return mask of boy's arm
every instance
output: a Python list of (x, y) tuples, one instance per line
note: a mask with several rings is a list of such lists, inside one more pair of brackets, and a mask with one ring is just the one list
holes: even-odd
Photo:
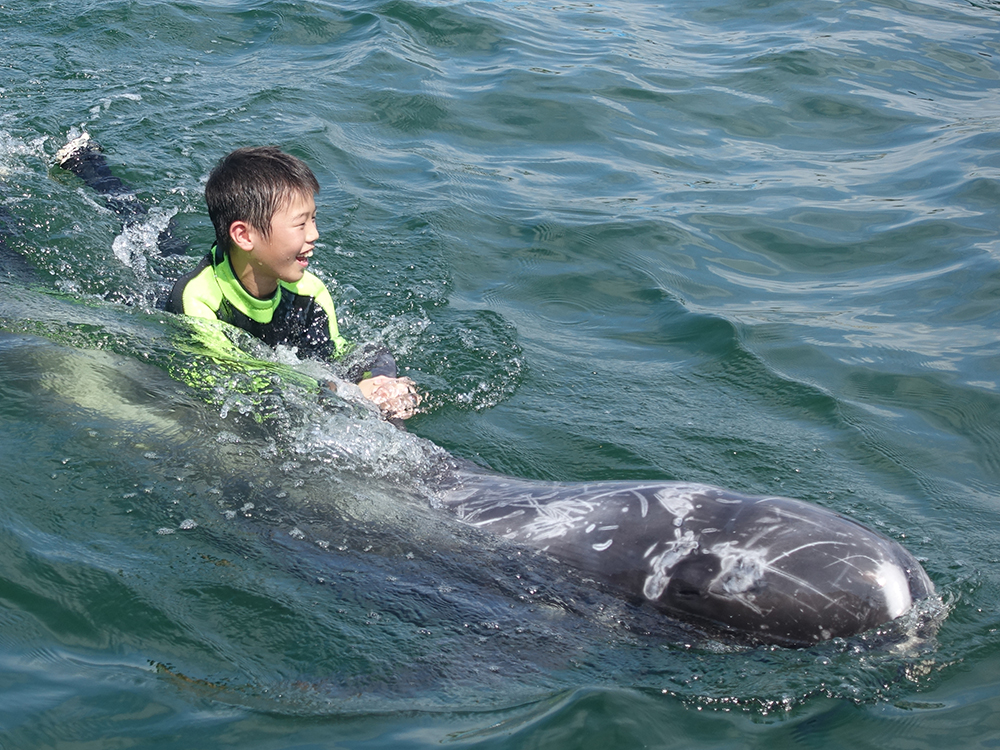
[(356, 383), (364, 396), (379, 405), (387, 419), (407, 419), (414, 415), (421, 401), (414, 382), (408, 377), (399, 378), (395, 359), (387, 349), (369, 345), (364, 352), (352, 353), (352, 358), (356, 358), (356, 363), (348, 370), (348, 378)]
[[(367, 352), (358, 352), (358, 361), (349, 371), (348, 378), (356, 383), (364, 396), (378, 405), (387, 419), (406, 419), (413, 416), (421, 400), (414, 382), (409, 378), (398, 378), (395, 359), (389, 351), (383, 348), (373, 348)], [(340, 358), (351, 349), (351, 344), (340, 335), (332, 298), (324, 284), (315, 296), (316, 303), (326, 314), (330, 344), (333, 358)]]
[(216, 311), (222, 301), (222, 294), (217, 282), (213, 283), (210, 256), (205, 256), (193, 270), (179, 278), (175, 283), (166, 302), (165, 309), (171, 313), (199, 318), (217, 319)]
[(364, 396), (378, 405), (387, 419), (407, 419), (413, 416), (422, 400), (416, 390), (416, 384), (409, 378), (392, 378), (380, 375), (361, 380), (357, 385)]
[(332, 358), (338, 359), (346, 354), (351, 348), (351, 344), (340, 335), (334, 304), (331, 296), (325, 285), (317, 278), (313, 277), (314, 281), (319, 287), (313, 297), (315, 302), (325, 314), (326, 320), (326, 334), (329, 340)]

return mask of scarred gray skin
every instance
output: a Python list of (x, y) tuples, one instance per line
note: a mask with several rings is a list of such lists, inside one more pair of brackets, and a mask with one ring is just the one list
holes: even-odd
[(713, 626), (753, 642), (802, 647), (836, 637), (850, 637), (889, 622), (907, 612), (915, 602), (934, 594), (934, 586), (917, 560), (894, 541), (836, 513), (802, 501), (778, 497), (751, 497), (704, 485), (686, 483), (613, 481), (586, 484), (538, 482), (490, 474), (463, 466), (441, 485), (438, 501), (466, 523), (541, 551), (618, 591), (654, 605), (675, 618)]

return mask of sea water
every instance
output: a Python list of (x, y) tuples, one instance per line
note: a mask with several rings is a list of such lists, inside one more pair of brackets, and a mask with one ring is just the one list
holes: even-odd
[[(0, 213), (4, 240), (0, 301), (0, 747), (486, 748), (993, 747), (1000, 741), (1000, 539), (999, 318), (1000, 6), (988, 0), (569, 2), (26, 1), (0, 4)], [(947, 609), (938, 630), (912, 643), (885, 643), (875, 634), (798, 651), (717, 643), (594, 588), (548, 561), (474, 532), (435, 510), (428, 470), (447, 451), (498, 472), (549, 480), (678, 479), (808, 499), (892, 536), (922, 560)], [(307, 160), (318, 176), (321, 243), (311, 267), (332, 288), (344, 332), (354, 340), (388, 345), (425, 394), (424, 410), (402, 432), (385, 423), (343, 382), (335, 394), (309, 385), (340, 373), (234, 334), (232, 357), (203, 346), (197, 326), (158, 310), (158, 300), (212, 242), (201, 193), (212, 164), (234, 146), (273, 143)], [(85, 132), (101, 144), (114, 171), (149, 209), (130, 225), (51, 158), (67, 139)], [(162, 256), (155, 238), (170, 223), (189, 251)]]

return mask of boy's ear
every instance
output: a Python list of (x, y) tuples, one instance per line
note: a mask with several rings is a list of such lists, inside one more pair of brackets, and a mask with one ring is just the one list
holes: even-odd
[(251, 235), (252, 229), (247, 222), (240, 220), (233, 221), (229, 228), (229, 235), (234, 245), (245, 251), (252, 251), (254, 246), (253, 239)]

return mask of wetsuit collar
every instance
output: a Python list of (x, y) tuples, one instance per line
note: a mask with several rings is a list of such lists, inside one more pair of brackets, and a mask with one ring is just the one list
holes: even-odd
[(213, 243), (210, 252), (212, 259), (213, 266), (217, 267), (223, 264), (226, 259), (226, 253), (221, 249), (219, 247), (217, 243)]
[(239, 310), (251, 318), (260, 322), (268, 322), (281, 299), (281, 281), (275, 291), (270, 297), (263, 299), (255, 297), (248, 292), (237, 277), (226, 253), (220, 253), (214, 245), (210, 252), (215, 277), (226, 299)]

